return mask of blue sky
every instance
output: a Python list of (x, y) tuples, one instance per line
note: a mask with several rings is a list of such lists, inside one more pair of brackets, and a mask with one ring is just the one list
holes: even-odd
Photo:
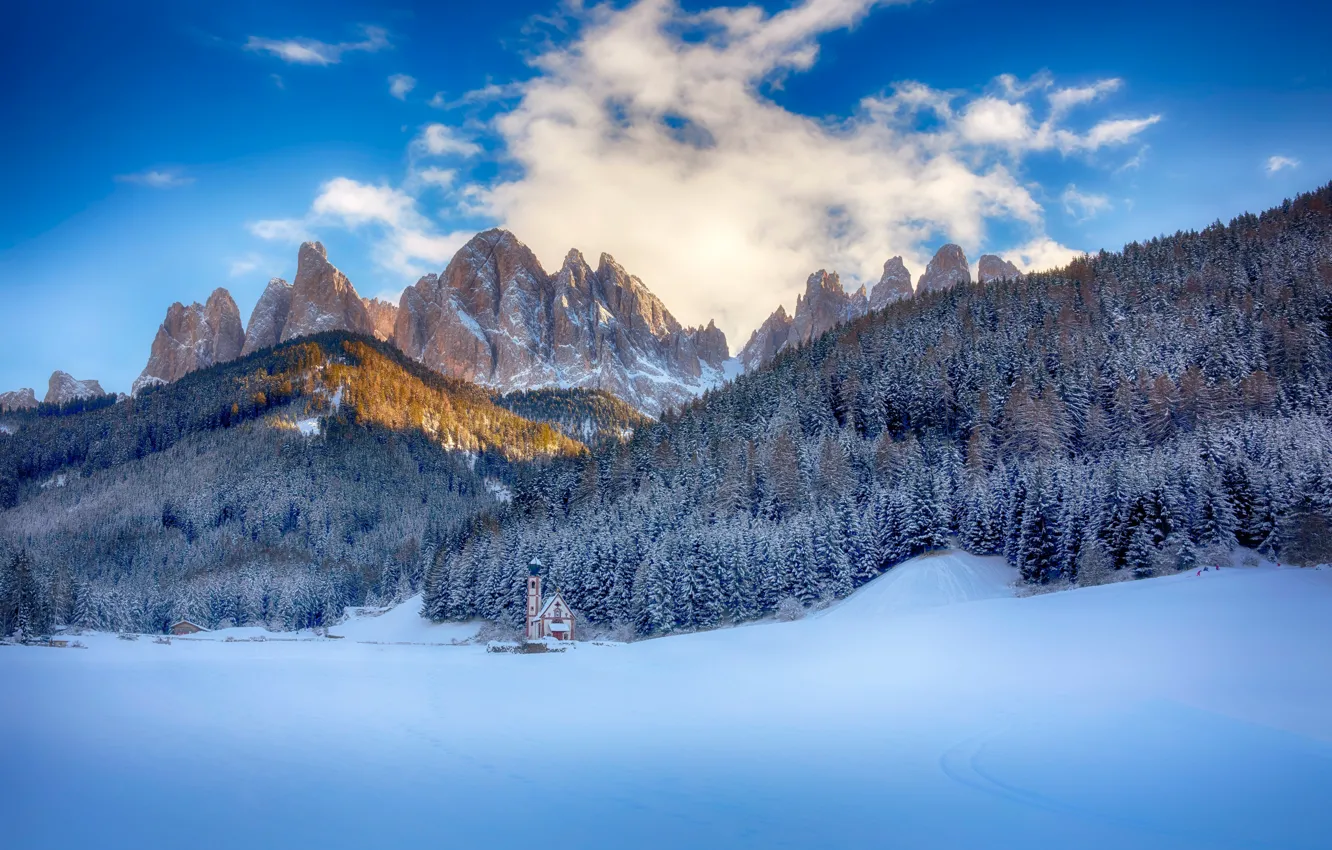
[(646, 0), (587, 9), (539, 2), (381, 6), (351, 3), (20, 3), (0, 45), (4, 205), (0, 205), (0, 293), (8, 309), (0, 388), (43, 387), (53, 368), (124, 391), (141, 369), (166, 306), (228, 287), (246, 318), (269, 276), (292, 277), (299, 238), (318, 236), (363, 295), (394, 295), (425, 271), (439, 271), (462, 239), (487, 225), (508, 225), (552, 268), (569, 248), (612, 253), (690, 324), (716, 317), (737, 350), (754, 325), (781, 301), (790, 307), (807, 274), (822, 265), (871, 284), (882, 261), (900, 252), (915, 274), (942, 241), (1005, 254), (1028, 266), (1265, 208), (1332, 178), (1332, 79), (1324, 41), (1332, 17), (1325, 4), (1125, 2), (1107, 6), (955, 0), (875, 5), (864, 0), (812, 0), (748, 10)]

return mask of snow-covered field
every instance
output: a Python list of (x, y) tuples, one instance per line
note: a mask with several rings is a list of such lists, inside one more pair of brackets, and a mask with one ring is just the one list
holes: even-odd
[(168, 645), (84, 635), (87, 650), (0, 647), (0, 845), (9, 848), (279, 847), (606, 848), (1322, 848), (1332, 825), (1332, 570), (1236, 568), (1013, 599), (1010, 570), (998, 561), (948, 553), (903, 564), (839, 605), (810, 618), (623, 645), (581, 645), (562, 654), (517, 656), (446, 644), (474, 635), (475, 627), (421, 623), (413, 603), (332, 629), (344, 639), (224, 643), (243, 629)]

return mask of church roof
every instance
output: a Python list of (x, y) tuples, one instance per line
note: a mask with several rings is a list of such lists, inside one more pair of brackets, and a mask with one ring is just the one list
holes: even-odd
[(549, 610), (554, 604), (558, 600), (566, 610), (569, 610), (572, 615), (572, 611), (562, 597), (558, 590), (544, 603), (537, 616), (538, 619), (544, 618), (547, 614)]

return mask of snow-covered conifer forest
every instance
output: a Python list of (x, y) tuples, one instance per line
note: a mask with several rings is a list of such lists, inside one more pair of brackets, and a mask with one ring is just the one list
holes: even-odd
[(485, 618), (516, 625), (521, 615), (524, 565), (538, 555), (572, 607), (593, 627), (642, 636), (713, 627), (843, 596), (906, 558), (950, 545), (1007, 558), (1030, 584), (1095, 583), (1191, 568), (1238, 544), (1288, 562), (1313, 563), (1332, 557), (1332, 435), (1327, 416), (1332, 364), (1332, 191), (1331, 185), (1259, 214), (1089, 257), (1058, 271), (916, 296), (843, 326), (651, 424), (603, 400), (558, 395), (503, 400), (464, 382), (443, 379), (367, 338), (328, 333), (207, 369), (120, 403), (4, 415), (0, 459), (0, 631), (42, 631), (60, 625), (156, 632), (178, 616), (209, 625), (313, 626), (338, 618), (344, 606), (399, 600), (423, 589), (425, 612), (434, 619)]
[(650, 636), (767, 616), (791, 598), (803, 605), (841, 596), (905, 559), (955, 542), (975, 554), (1002, 553), (1028, 583), (1096, 582), (1193, 568), (1238, 543), (1287, 560), (1312, 564), (1332, 557), (1332, 434), (1327, 417), (1332, 371), (1332, 191), (1331, 185), (1260, 214), (1091, 256), (1053, 273), (920, 295), (839, 328), (593, 456), (536, 471), (510, 509), (481, 518), (462, 545), (439, 550), (424, 580), (426, 612), (434, 618), (519, 620), (523, 564), (539, 555), (573, 607), (594, 622)]

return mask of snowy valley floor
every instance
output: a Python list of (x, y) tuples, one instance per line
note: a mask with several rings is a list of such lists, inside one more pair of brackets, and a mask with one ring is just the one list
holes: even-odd
[(1010, 570), (997, 560), (948, 554), (905, 563), (832, 609), (795, 623), (757, 625), (619, 646), (582, 645), (561, 655), (488, 655), (481, 646), (397, 645), (448, 642), (469, 627), (424, 625), (408, 607), (334, 628), (345, 640), (291, 642), (119, 641), (112, 635), (84, 636), (88, 650), (0, 647), (0, 844), (7, 848), (451, 848), (1306, 848), (1327, 847), (1332, 823), (1332, 570), (1237, 568), (1012, 599)]

